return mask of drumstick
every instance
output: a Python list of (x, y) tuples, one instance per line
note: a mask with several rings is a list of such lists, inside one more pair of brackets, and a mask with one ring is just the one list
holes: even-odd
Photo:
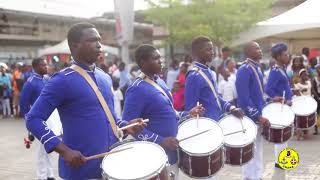
[(134, 148), (132, 147), (127, 147), (129, 148), (125, 148), (117, 150), (112, 151), (99, 154), (87, 157), (85, 157), (86, 160), (89, 161), (87, 160), (92, 160), (100, 158), (102, 158), (111, 154), (112, 154), (124, 151), (130, 149)]
[(244, 126), (242, 120), (243, 122), (243, 118), (241, 119), (240, 120), (241, 125), (242, 129), (242, 132), (245, 133), (245, 131)]
[(242, 130), (237, 131), (226, 134), (223, 135), (226, 136), (238, 133), (243, 132), (247, 131), (246, 130), (245, 128), (244, 131)]
[[(120, 132), (120, 130), (124, 130), (129, 128), (140, 124), (140, 122), (136, 122), (134, 123), (133, 123), (118, 129)], [(149, 122), (149, 119), (148, 119), (141, 120), (145, 123)]]
[(283, 97), (281, 107), (281, 111), (283, 111), (283, 107), (285, 100), (285, 91), (283, 91), (283, 94), (282, 99)]
[(197, 136), (207, 132), (211, 130), (212, 129), (208, 129), (208, 130), (203, 131), (192, 135), (181, 139), (177, 141), (181, 142), (186, 140)]
[[(197, 114), (197, 129), (199, 126), (199, 114)], [(197, 106), (201, 105), (200, 104), (198, 100), (197, 102)]]

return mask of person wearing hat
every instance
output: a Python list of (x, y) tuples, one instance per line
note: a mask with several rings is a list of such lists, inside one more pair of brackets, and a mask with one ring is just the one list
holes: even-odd
[[(277, 97), (282, 99), (283, 94), (284, 92), (285, 97), (284, 102), (289, 105), (291, 106), (292, 104), (291, 99), (292, 101), (292, 93), (290, 85), (290, 80), (286, 72), (286, 67), (290, 62), (287, 45), (283, 43), (281, 43), (274, 45), (271, 49), (271, 54), (275, 61), (275, 65), (272, 68), (269, 75), (265, 89), (266, 94), (271, 98)], [(279, 164), (277, 163), (278, 161), (278, 156), (281, 151), (289, 145), (286, 141), (285, 143), (279, 144), (275, 144), (274, 148), (275, 158), (275, 167), (280, 168)]]
[(299, 95), (311, 96), (311, 82), (310, 82), (308, 73), (306, 69), (301, 69), (299, 72), (300, 80), (301, 81), (295, 84), (294, 85), (294, 90), (297, 91), (297, 95), (301, 96)]

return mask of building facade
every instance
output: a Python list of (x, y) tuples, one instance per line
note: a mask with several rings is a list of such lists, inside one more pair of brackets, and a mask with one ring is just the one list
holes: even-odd
[[(53, 15), (50, 15), (3, 9), (0, 9), (0, 62), (5, 62), (9, 64), (12, 64), (16, 62), (30, 63), (31, 59), (37, 57), (37, 53), (39, 49), (56, 44), (66, 39), (67, 32), (71, 25), (75, 23), (85, 21), (95, 24), (101, 35), (103, 44), (115, 47), (118, 47), (115, 32), (115, 20), (110, 19), (106, 19), (102, 17), (88, 19)], [(138, 44), (143, 43), (151, 42), (153, 34), (153, 25), (142, 23), (134, 23), (134, 40), (131, 47), (136, 47)]]

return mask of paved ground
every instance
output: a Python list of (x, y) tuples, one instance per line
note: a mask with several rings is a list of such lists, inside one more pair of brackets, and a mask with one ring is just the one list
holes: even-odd
[[(35, 172), (34, 148), (28, 149), (24, 148), (23, 139), (26, 135), (26, 132), (23, 120), (9, 119), (0, 119), (0, 180), (31, 180), (36, 179)], [(273, 147), (271, 143), (265, 142), (264, 155), (264, 162), (265, 166), (264, 177), (265, 180), (273, 179), (282, 180), (286, 179), (291, 180), (311, 180), (320, 179), (320, 135), (316, 136), (312, 136), (310, 140), (299, 141), (293, 140), (288, 144), (298, 151), (300, 156), (300, 163), (297, 169), (285, 172), (274, 169), (273, 152)], [(241, 169), (238, 167), (225, 166), (219, 173), (220, 180), (236, 180), (241, 179)], [(57, 166), (55, 166), (55, 175), (57, 175)], [(57, 160), (57, 155), (55, 155), (55, 160)]]

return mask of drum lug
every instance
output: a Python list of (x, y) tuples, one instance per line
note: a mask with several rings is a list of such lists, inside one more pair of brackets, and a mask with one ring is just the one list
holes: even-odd
[(169, 179), (171, 180), (175, 180), (175, 173), (174, 172), (170, 172), (169, 175)]
[(192, 164), (192, 160), (190, 155), (188, 158), (189, 162), (189, 175), (193, 176), (192, 175), (192, 166), (191, 168)]
[(220, 158), (222, 159), (220, 159), (222, 164), (222, 167), (224, 167), (226, 154), (226, 149), (223, 145), (222, 149), (221, 156)]
[(208, 176), (212, 175), (211, 174), (211, 155), (209, 155), (208, 160)]
[(284, 129), (281, 129), (281, 143), (283, 143), (283, 141)]
[(179, 148), (175, 151), (177, 151), (177, 159), (178, 157), (177, 164), (179, 168), (180, 165), (180, 152)]
[(269, 134), (268, 132), (268, 141), (271, 141), (271, 127), (269, 127), (268, 130)]
[(222, 146), (220, 156), (220, 160), (222, 165), (221, 168), (223, 168), (224, 167), (225, 159), (227, 153), (225, 148), (223, 147)]
[(240, 151), (240, 165), (242, 165), (242, 162), (243, 158), (242, 160), (243, 154), (243, 148), (241, 148)]

